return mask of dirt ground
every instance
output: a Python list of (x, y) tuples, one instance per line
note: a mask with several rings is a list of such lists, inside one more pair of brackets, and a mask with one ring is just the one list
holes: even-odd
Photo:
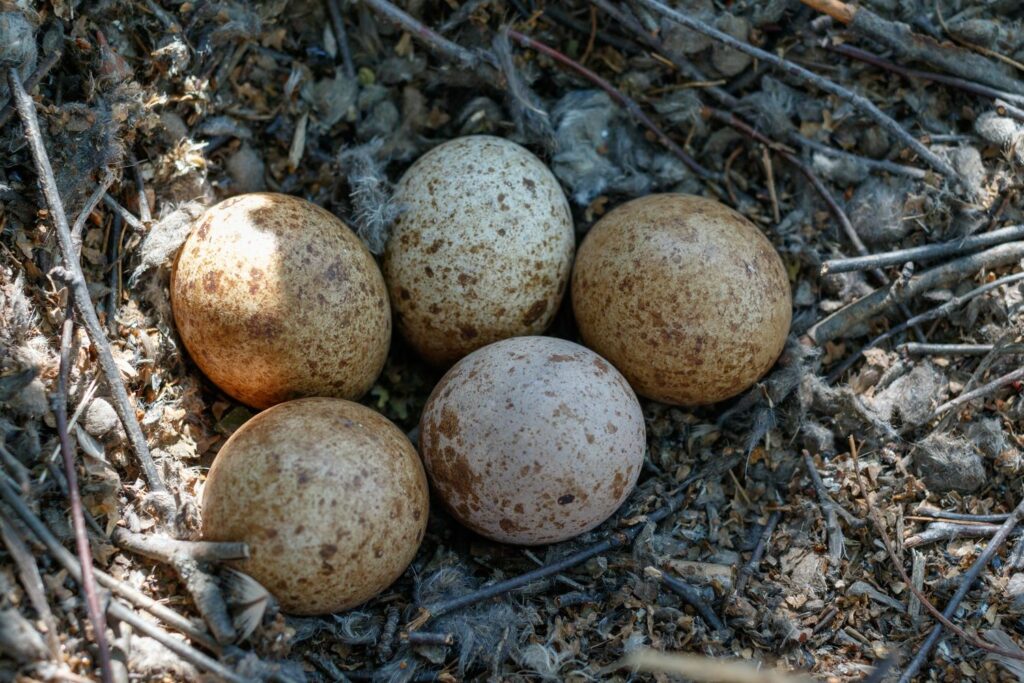
[[(851, 21), (840, 4), (785, 0), (674, 0), (673, 8), (769, 54), (749, 55), (651, 8), (653, 3), (520, 0), (272, 0), (258, 3), (163, 0), (2, 0), (0, 62), (28, 81), (69, 223), (84, 215), (80, 255), (89, 291), (175, 512), (164, 522), (80, 318), (71, 339), (67, 404), (95, 567), (186, 617), (205, 644), (128, 600), (157, 636), (107, 611), (115, 680), (212, 680), (211, 659), (243, 680), (668, 680), (684, 660), (623, 666), (649, 650), (706, 656), (712, 673), (685, 672), (694, 680), (731, 680), (714, 663), (733, 658), (829, 680), (1024, 681), (1024, 538), (1017, 529), (1024, 471), (1020, 367), (1024, 298), (1021, 233), (968, 249), (969, 239), (1022, 223), (1024, 147), (1024, 10), (1016, 0), (864, 0)], [(323, 617), (285, 617), (258, 585), (205, 560), (191, 567), (210, 583), (235, 637), (211, 642), (180, 556), (138, 549), (148, 539), (198, 540), (198, 496), (215, 453), (253, 411), (218, 393), (183, 352), (169, 311), (169, 267), (193, 220), (206, 206), (239, 193), (266, 190), (301, 196), (341, 216), (377, 255), (396, 212), (391, 187), (414, 159), (443, 141), (470, 134), (500, 135), (526, 145), (552, 168), (571, 202), (578, 238), (611, 207), (651, 192), (676, 191), (713, 197), (745, 214), (776, 245), (792, 283), (794, 314), (790, 340), (775, 368), (749, 392), (723, 404), (687, 410), (643, 400), (649, 448), (638, 488), (611, 521), (573, 541), (528, 549), (492, 543), (465, 530), (434, 504), (425, 541), (407, 573), (386, 592), (354, 611)], [(4, 543), (0, 551), (0, 680), (99, 680), (99, 653), (76, 572), (30, 527), (32, 515), (74, 554), (76, 548), (58, 442), (57, 402), (62, 326), (69, 297), (54, 220), (17, 114), (4, 106), (0, 138), (0, 407)], [(396, 334), (386, 369), (364, 401), (410, 432), (440, 371), (419, 361)], [(423, 609), (553, 563), (610, 538), (587, 561), (429, 620)], [(962, 251), (892, 259), (874, 270), (822, 273), (825, 261), (942, 243)], [(548, 334), (579, 339), (567, 301)], [(935, 641), (933, 604), (955, 628)], [(12, 95), (5, 76), (0, 104)]]

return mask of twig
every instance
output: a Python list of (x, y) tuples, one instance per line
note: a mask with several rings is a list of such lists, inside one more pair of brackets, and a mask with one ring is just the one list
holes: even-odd
[[(55, 65), (59, 62), (63, 55), (63, 45), (59, 42), (57, 47), (39, 64), (35, 70), (24, 83), (24, 87), (29, 93), (36, 88), (36, 87)], [(0, 129), (4, 128), (16, 111), (9, 99), (0, 109)]]
[[(99, 570), (95, 570), (95, 576), (99, 584), (138, 607), (144, 609), (167, 624), (190, 638), (215, 652), (220, 650), (218, 643), (206, 633), (196, 628), (191, 621), (129, 585)], [(56, 559), (76, 581), (81, 581), (81, 571), (77, 558), (64, 548), (58, 540), (28, 506), (24, 500), (0, 477), (0, 497), (22, 520), (29, 529), (45, 547), (48, 553)]]
[(803, 454), (804, 463), (825, 513), (825, 520), (828, 539), (830, 566), (834, 568), (838, 567), (845, 550), (844, 536), (838, 520), (838, 515), (836, 511), (836, 505), (829, 495), (825, 486), (809, 452), (804, 449)]
[(990, 344), (964, 344), (916, 343), (910, 342), (899, 345), (898, 349), (910, 355), (937, 355), (941, 356), (962, 355), (985, 355), (991, 352), (994, 347)]
[(444, 633), (416, 631), (410, 632), (403, 632), (399, 635), (401, 640), (415, 646), (450, 646), (454, 644), (454, 636), (450, 633)]
[(61, 660), (61, 645), (58, 635), (57, 624), (46, 598), (44, 584), (37, 564), (32, 553), (13, 524), (0, 516), (0, 537), (18, 568), (19, 577), (31, 604), (46, 627), (46, 639), (51, 655), (56, 662)]
[(635, 121), (650, 131), (658, 140), (663, 145), (701, 178), (714, 181), (721, 180), (720, 174), (705, 168), (667, 135), (642, 109), (637, 103), (599, 75), (551, 47), (512, 29), (508, 29), (508, 35), (525, 47), (538, 51), (577, 73), (607, 93), (611, 99), (626, 110)]
[(1024, 225), (1015, 225), (953, 241), (902, 249), (873, 255), (829, 260), (822, 263), (821, 274), (852, 272), (894, 265), (901, 265), (909, 261), (920, 262), (947, 256), (961, 254), (978, 249), (1003, 243), (1024, 237)]
[(964, 537), (971, 538), (981, 538), (993, 536), (1001, 527), (997, 524), (965, 524), (953, 522), (939, 521), (931, 523), (922, 531), (905, 539), (903, 546), (908, 549), (939, 541)]
[(933, 414), (931, 419), (938, 417), (950, 410), (972, 400), (986, 396), (1007, 385), (1024, 380), (1024, 366), (1008, 373), (976, 389), (962, 394), (939, 406)]
[(384, 18), (408, 32), (413, 36), (426, 44), (440, 55), (455, 62), (468, 69), (478, 66), (481, 61), (481, 56), (449, 40), (427, 27), (410, 15), (386, 0), (361, 0), (365, 5)]
[(80, 583), (85, 599), (86, 611), (93, 628), (103, 683), (114, 683), (109, 646), (107, 640), (105, 615), (100, 605), (93, 569), (92, 554), (87, 534), (76, 468), (74, 448), (71, 443), (68, 425), (67, 405), (68, 399), (67, 390), (71, 368), (70, 354), (74, 327), (73, 319), (69, 314), (64, 321), (62, 329), (57, 390), (52, 399), (52, 409), (55, 415), (67, 486), (70, 511), (81, 573)]
[(735, 592), (739, 593), (743, 591), (749, 579), (756, 571), (765, 553), (770, 539), (781, 517), (781, 512), (777, 510), (772, 512), (762, 532), (749, 560), (740, 570), (737, 577)]
[(1024, 94), (1024, 90), (1018, 81), (993, 62), (969, 51), (946, 44), (940, 44), (932, 38), (912, 32), (906, 24), (886, 20), (861, 5), (857, 7), (835, 0), (801, 0), (806, 4), (835, 18), (863, 35), (890, 48), (906, 61), (924, 61), (955, 75), (968, 79), (986, 81), (992, 85)]
[(654, 567), (647, 567), (644, 572), (650, 577), (660, 581), (667, 587), (678, 595), (688, 604), (693, 607), (709, 627), (716, 631), (723, 631), (727, 629), (725, 625), (710, 606), (697, 588)]
[(941, 510), (929, 507), (918, 507), (912, 511), (916, 515), (933, 518), (960, 521), (980, 522), (984, 523), (989, 522), (1003, 522), (1009, 517), (1009, 513), (989, 514), (968, 514)]
[[(849, 438), (851, 456), (854, 462), (854, 470), (860, 490), (865, 494), (867, 515), (881, 538), (891, 561), (905, 584), (920, 603), (939, 623), (933, 629), (929, 636), (930, 641), (934, 635), (936, 642), (944, 627), (972, 646), (1009, 657), (1013, 659), (1024, 660), (1024, 656), (995, 647), (969, 635), (950, 620), (973, 582), (995, 554), (1006, 538), (1016, 525), (1020, 516), (1024, 515), (1024, 499), (1018, 506), (1007, 521), (1009, 526), (1004, 525), (962, 579), (959, 588), (942, 613), (919, 591), (905, 569), (893, 546), (892, 542), (879, 515), (874, 493), (868, 491), (861, 476), (855, 438), (851, 434)], [(917, 670), (907, 667), (899, 681), (908, 683)], [(919, 650), (914, 660), (922, 659), (917, 668), (930, 653), (932, 642), (922, 658), (922, 650)]]
[(108, 193), (103, 196), (103, 202), (110, 208), (118, 213), (126, 223), (138, 232), (145, 232), (147, 228), (140, 220), (118, 202)]
[(778, 68), (790, 75), (848, 102), (874, 120), (883, 129), (915, 152), (932, 167), (952, 181), (959, 181), (959, 175), (949, 163), (935, 154), (908, 133), (894, 120), (883, 112), (868, 99), (783, 58), (739, 40), (701, 21), (669, 7), (657, 0), (638, 0), (641, 4), (664, 17)]
[(956, 296), (940, 305), (913, 317), (904, 322), (897, 325), (874, 338), (832, 370), (827, 379), (829, 383), (833, 383), (862, 356), (865, 351), (906, 330), (913, 324), (919, 324), (941, 318), (977, 297), (1001, 286), (1010, 284), (1024, 279), (1024, 272), (1004, 276), (993, 281), (980, 286), (960, 296)]
[(1024, 104), (1024, 96), (998, 90), (989, 87), (978, 83), (943, 74), (913, 69), (891, 62), (863, 49), (847, 44), (829, 44), (825, 46), (831, 51), (850, 57), (893, 72), (910, 79), (921, 79), (943, 84), (977, 95), (990, 98), (998, 102), (1003, 101), (1003, 107), (1008, 115), (1018, 120), (1024, 120), (1024, 110), (1007, 103)]
[[(467, 594), (425, 605), (420, 605), (418, 615), (408, 626), (407, 631), (415, 630), (432, 619), (459, 610), (475, 603), (494, 598), (537, 581), (565, 571), (579, 565), (596, 556), (611, 550), (628, 546), (633, 542), (645, 525), (640, 522), (624, 529), (615, 531), (602, 540), (547, 565), (506, 580), (494, 583)], [(697, 478), (691, 477), (681, 485), (681, 492), (668, 499), (662, 507), (647, 515), (643, 521), (656, 523), (662, 521), (677, 510), (685, 498), (685, 490)]]
[(116, 176), (112, 169), (108, 168), (105, 172), (103, 177), (97, 187), (87, 200), (71, 228), (72, 241), (76, 246), (76, 253), (80, 250), (81, 242), (81, 236), (84, 230), (85, 224), (90, 216), (115, 180)]
[(839, 336), (855, 325), (884, 312), (897, 303), (904, 303), (928, 291), (958, 282), (983, 269), (991, 269), (1009, 265), (1024, 257), (1024, 241), (1017, 241), (996, 246), (985, 251), (962, 257), (931, 269), (913, 277), (898, 289), (880, 288), (830, 315), (809, 328), (808, 335), (819, 346)]
[(39, 180), (55, 226), (64, 261), (65, 274), (82, 321), (94, 345), (109, 386), (115, 409), (125, 428), (151, 492), (164, 495), (165, 501), (161, 511), (166, 517), (170, 516), (173, 504), (154, 462), (105, 335), (93, 306), (85, 277), (75, 251), (70, 231), (51, 165), (44, 146), (33, 102), (23, 87), (17, 70), (12, 68), (8, 70), (7, 78), (37, 170)]
[(354, 79), (356, 75), (347, 34), (340, 5), (340, 0), (326, 0), (333, 30), (342, 64), (343, 70), (347, 78)]
[(145, 191), (145, 185), (140, 164), (134, 153), (129, 151), (129, 159), (132, 170), (137, 192), (137, 200), (141, 221), (144, 225), (148, 225), (152, 220), (152, 213), (148, 198)]
[(599, 600), (594, 595), (580, 591), (573, 591), (553, 598), (555, 605), (559, 608), (564, 608), (578, 605), (595, 603)]

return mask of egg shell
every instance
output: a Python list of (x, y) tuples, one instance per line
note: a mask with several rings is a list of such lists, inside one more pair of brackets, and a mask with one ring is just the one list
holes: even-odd
[(591, 229), (579, 249), (572, 282), (572, 305), (584, 343), (615, 364), (639, 394), (667, 403), (687, 406), (719, 402), (747, 389), (771, 368), (783, 349), (790, 328), (792, 303), (789, 282), (783, 262), (767, 238), (741, 214), (710, 199), (680, 194), (657, 194), (630, 201), (607, 214)]
[(272, 592), (285, 612), (296, 614), (324, 614), (353, 607), (380, 593), (405, 571), (424, 537), (428, 513), (428, 486), (421, 460), (403, 432), (383, 416), (364, 406), (341, 399), (309, 398), (282, 403), (255, 416), (235, 432), (219, 452), (208, 474), (203, 493), (203, 538), (212, 541), (243, 541), (249, 545), (250, 558), (234, 564)]
[(569, 341), (546, 337), (520, 337), (501, 341), (475, 351), (452, 367), (432, 392), (420, 420), (420, 446), (429, 478), (443, 503), (456, 519), (471, 529), (494, 540), (519, 544), (540, 544), (565, 540), (598, 526), (618, 508), (633, 489), (642, 466), (646, 443), (644, 420), (638, 400), (624, 378), (610, 364), (591, 351)]
[(310, 202), (283, 194), (253, 193), (230, 198), (208, 209), (197, 222), (177, 257), (171, 288), (171, 302), (179, 334), (194, 362), (223, 392), (253, 407), (264, 408), (299, 396), (360, 397), (370, 388), (383, 368), (390, 342), (391, 316), (384, 280), (371, 254), (348, 227), (334, 215)]
[(427, 152), (410, 167), (396, 186), (395, 199), (403, 209), (388, 239), (383, 266), (400, 332), (427, 361), (444, 366), (487, 344), (508, 337), (539, 333), (548, 327), (558, 309), (568, 283), (575, 243), (571, 211), (557, 180), (547, 167), (525, 148), (504, 139), (487, 136), (471, 136), (451, 140)]

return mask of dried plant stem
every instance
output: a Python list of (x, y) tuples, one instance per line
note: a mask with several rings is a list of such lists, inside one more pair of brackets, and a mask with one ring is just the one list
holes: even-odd
[(854, 326), (886, 311), (895, 304), (907, 302), (930, 290), (959, 282), (981, 270), (1007, 266), (1024, 257), (1024, 241), (1016, 241), (1003, 244), (978, 253), (962, 257), (931, 269), (913, 277), (899, 288), (880, 288), (830, 315), (812, 326), (807, 333), (816, 344), (821, 345), (841, 335)]
[[(901, 683), (908, 683), (938, 640), (944, 627), (972, 646), (1017, 660), (1024, 661), (1024, 655), (1004, 650), (979, 640), (968, 634), (950, 620), (973, 583), (1007, 538), (1024, 514), (1024, 500), (1020, 503), (961, 580), (957, 591), (947, 604), (946, 609), (941, 613), (916, 586), (906, 571), (892, 544), (878, 510), (875, 494), (867, 489), (860, 472), (856, 441), (852, 435), (849, 439), (851, 456), (854, 462), (854, 469), (859, 488), (865, 494), (867, 515), (883, 543), (891, 561), (905, 584), (920, 603), (939, 623), (934, 627), (927, 640), (900, 678)], [(913, 662), (918, 662), (916, 669)]]
[(356, 78), (356, 73), (346, 30), (340, 4), (341, 0), (327, 0), (327, 5), (330, 17), (332, 29), (337, 43), (339, 56), (341, 58), (343, 70), (347, 78), (352, 79)]
[(845, 540), (839, 522), (835, 504), (830, 497), (810, 454), (805, 450), (803, 456), (805, 467), (817, 492), (820, 504), (824, 510), (824, 515), (828, 540), (830, 565), (833, 569), (838, 566), (845, 551)]
[(84, 205), (71, 229), (72, 242), (76, 245), (76, 255), (80, 249), (81, 243), (81, 236), (84, 230), (84, 226), (91, 214), (103, 199), (107, 191), (116, 179), (114, 172), (109, 167), (105, 172), (104, 176)]
[(1009, 513), (989, 514), (969, 514), (946, 511), (928, 507), (919, 507), (913, 510), (913, 515), (949, 520), (987, 523), (988, 522), (1003, 522), (1009, 517)]
[(600, 76), (557, 50), (543, 43), (509, 28), (508, 35), (525, 47), (538, 51), (577, 73), (607, 93), (614, 102), (625, 109), (635, 121), (651, 132), (660, 143), (700, 177), (706, 180), (721, 181), (720, 174), (705, 168), (669, 137), (642, 109), (637, 103)]
[(456, 62), (465, 68), (473, 68), (479, 65), (481, 61), (481, 56), (445, 38), (387, 0), (360, 0), (367, 6), (379, 15), (408, 32), (415, 38), (427, 44), (430, 48), (443, 57)]
[(669, 7), (658, 0), (637, 0), (645, 7), (673, 21), (778, 68), (790, 75), (844, 100), (874, 120), (880, 127), (911, 149), (927, 163), (953, 182), (959, 181), (959, 175), (949, 163), (932, 152), (868, 99), (783, 58), (737, 39), (701, 21)]
[(992, 536), (1000, 529), (1000, 525), (994, 524), (967, 524), (948, 521), (937, 521), (929, 524), (926, 529), (906, 539), (903, 544), (904, 548), (909, 549), (930, 543), (958, 538), (971, 537), (983, 538)]
[(854, 6), (845, 3), (838, 0), (800, 0), (806, 5), (819, 12), (829, 15), (834, 19), (844, 24), (848, 24), (852, 22), (857, 10)]
[(658, 580), (675, 593), (686, 603), (690, 605), (714, 631), (723, 631), (727, 628), (697, 588), (654, 567), (647, 567), (644, 572), (652, 578)]
[(957, 255), (1024, 237), (1024, 225), (1015, 225), (1002, 228), (985, 233), (947, 242), (914, 247), (866, 256), (830, 260), (822, 263), (821, 274), (850, 272), (903, 264), (909, 261), (919, 262), (952, 255)]
[(739, 593), (743, 591), (750, 578), (756, 571), (767, 549), (769, 541), (777, 525), (781, 518), (781, 512), (777, 510), (771, 513), (765, 526), (748, 562), (740, 569), (736, 582), (735, 593)]
[[(26, 91), (31, 92), (60, 60), (63, 55), (63, 46), (58, 44), (54, 51), (42, 61), (24, 83), (24, 87)], [(0, 129), (7, 125), (15, 110), (10, 101), (4, 103), (0, 110)]]
[(58, 635), (57, 624), (45, 595), (45, 587), (35, 557), (29, 549), (18, 529), (6, 519), (0, 516), (0, 537), (18, 568), (19, 577), (31, 604), (47, 628), (45, 635), (50, 652), (55, 661), (61, 661), (61, 645)]
[[(191, 621), (157, 601), (125, 583), (99, 570), (95, 570), (95, 576), (99, 584), (138, 607), (146, 610), (169, 626), (181, 632), (194, 641), (215, 652), (219, 652), (219, 645), (210, 635), (196, 628)], [(22, 520), (29, 529), (44, 546), (47, 552), (61, 564), (76, 581), (81, 581), (81, 569), (76, 557), (64, 548), (58, 540), (32, 511), (24, 501), (4, 480), (0, 477), (0, 497)]]
[(93, 569), (93, 560), (86, 529), (80, 491), (78, 483), (74, 449), (72, 445), (68, 427), (67, 402), (67, 389), (71, 366), (70, 355), (74, 324), (73, 319), (69, 314), (64, 321), (62, 330), (57, 391), (52, 401), (63, 462), (73, 528), (81, 575), (80, 583), (85, 599), (86, 611), (93, 628), (103, 683), (114, 683), (109, 646), (107, 640), (105, 615), (100, 606)]
[(914, 324), (920, 324), (944, 317), (975, 298), (1001, 286), (1010, 284), (1024, 279), (1024, 273), (1016, 273), (1002, 277), (978, 287), (962, 295), (957, 296), (942, 304), (915, 316), (874, 338), (832, 370), (827, 378), (829, 383), (833, 383), (862, 356), (865, 351), (904, 331)]
[[(25, 90), (16, 69), (12, 68), (8, 70), (7, 78), (37, 170), (38, 178), (53, 220), (63, 256), (66, 279), (82, 321), (95, 348), (112, 396), (115, 409), (125, 429), (151, 493), (168, 494), (153, 459), (111, 351), (110, 347), (91, 300), (86, 280), (74, 247), (70, 230), (51, 165), (43, 142), (33, 102)], [(173, 503), (167, 495), (161, 513), (169, 517)]]
[(986, 355), (994, 350), (993, 344), (965, 344), (915, 343), (911, 342), (899, 345), (898, 349), (910, 355), (931, 355), (948, 356), (957, 355), (961, 356), (970, 355)]
[(137, 218), (129, 211), (112, 197), (108, 194), (105, 194), (102, 199), (105, 204), (120, 215), (125, 222), (138, 232), (145, 232), (146, 228), (145, 224)]
[(932, 415), (933, 419), (940, 416), (950, 410), (970, 401), (981, 398), (993, 393), (999, 389), (1016, 382), (1024, 381), (1024, 368), (1018, 368), (976, 389), (962, 394), (939, 406)]

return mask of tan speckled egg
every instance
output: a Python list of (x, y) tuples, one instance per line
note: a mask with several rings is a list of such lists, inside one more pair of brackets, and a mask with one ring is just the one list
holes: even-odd
[(791, 292), (785, 267), (771, 243), (754, 225), (737, 212), (710, 199), (680, 194), (657, 194), (630, 201), (607, 214), (590, 231), (579, 249), (572, 282), (572, 304), (584, 343), (612, 362), (625, 376), (639, 394), (667, 403), (681, 405), (711, 404), (734, 396), (751, 386), (771, 368), (784, 347), (791, 320)]
[(449, 370), (431, 394), (420, 420), (420, 446), (427, 472), (444, 505), (465, 526), (493, 540), (521, 544), (541, 544), (565, 540), (598, 526), (621, 505), (636, 484), (645, 452), (645, 422), (637, 398), (621, 374), (591, 350), (568, 341), (547, 337), (518, 337), (491, 344), (468, 355)]
[(403, 432), (379, 413), (359, 404), (340, 399), (310, 398), (282, 403), (255, 416), (230, 437), (213, 462), (203, 492), (203, 538), (208, 541), (242, 541), (249, 545), (250, 558), (234, 564), (272, 592), (285, 612), (296, 614), (324, 614), (353, 607), (380, 593), (402, 574), (413, 558), (425, 533), (428, 511), (428, 486), (421, 460)]
[(224, 392), (253, 407), (263, 408), (298, 397), (311, 396), (358, 398), (370, 388), (383, 367), (390, 343), (391, 319), (385, 284), (374, 259), (350, 229), (331, 213), (305, 200), (281, 194), (255, 193), (230, 198), (208, 209), (197, 222), (178, 256), (171, 286), (172, 306), (180, 337), (198, 367)]
[(487, 136), (471, 136), (451, 140), (429, 151), (410, 167), (397, 185), (395, 199), (404, 209), (388, 239), (383, 268), (400, 332), (426, 360), (441, 365), (450, 364), (472, 351), (502, 338), (540, 333), (552, 322), (568, 283), (575, 241), (570, 208), (554, 175), (530, 151), (505, 139)]

